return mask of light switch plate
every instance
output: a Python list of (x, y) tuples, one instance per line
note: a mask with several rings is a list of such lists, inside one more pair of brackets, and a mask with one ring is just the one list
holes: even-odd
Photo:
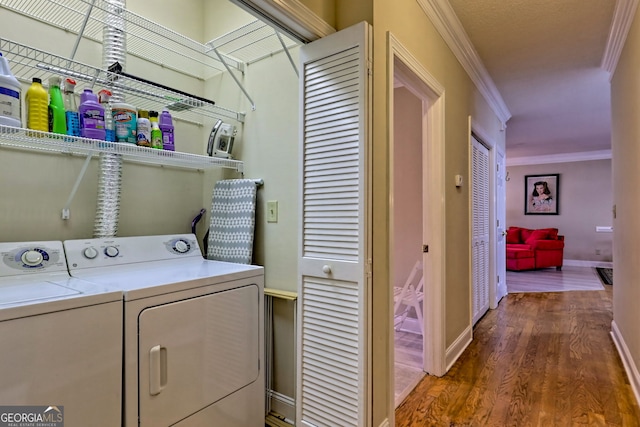
[(276, 223), (278, 222), (278, 202), (276, 201), (267, 201), (267, 222)]

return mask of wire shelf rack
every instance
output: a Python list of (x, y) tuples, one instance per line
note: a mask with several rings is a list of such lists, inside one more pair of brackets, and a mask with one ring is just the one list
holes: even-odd
[[(149, 61), (171, 69), (187, 72), (195, 76), (206, 79), (227, 69), (211, 51), (214, 45), (230, 68), (243, 71), (245, 63), (250, 63), (284, 50), (274, 29), (260, 21), (255, 21), (204, 44), (189, 38), (175, 31), (127, 10), (118, 10), (118, 18), (123, 20), (128, 53), (139, 56)], [(104, 0), (0, 0), (0, 7), (10, 10), (75, 34), (79, 34), (88, 12), (89, 16), (82, 36), (102, 44), (104, 26), (111, 22), (108, 18), (113, 12), (113, 6)], [(281, 35), (288, 49), (300, 43), (285, 35)]]
[(261, 21), (256, 20), (206, 43), (207, 52), (215, 48), (220, 52), (228, 57), (234, 57), (247, 64), (250, 64), (273, 54), (283, 51), (283, 45), (290, 49), (300, 44), (300, 43), (290, 38), (284, 33), (280, 33), (283, 42), (281, 43), (276, 32), (272, 27)]
[(49, 77), (56, 75), (73, 78), (76, 82), (76, 93), (80, 93), (87, 87), (95, 92), (104, 87), (118, 89), (124, 94), (133, 96), (135, 100), (134, 104), (140, 109), (160, 111), (167, 109), (177, 118), (198, 123), (205, 117), (210, 117), (215, 119), (226, 118), (244, 122), (244, 113), (234, 111), (183, 93), (96, 68), (89, 65), (74, 61), (14, 42), (0, 37), (0, 51), (9, 59), (13, 74), (21, 81), (29, 83), (34, 76), (40, 77), (45, 85)]
[(218, 168), (232, 169), (239, 172), (243, 172), (243, 162), (235, 160), (163, 150), (137, 146), (133, 144), (109, 142), (87, 138), (75, 137), (0, 125), (0, 149), (5, 148), (26, 150), (47, 153), (56, 153), (85, 156), (106, 153), (121, 155), (125, 161), (155, 165), (170, 166), (189, 169), (204, 170)]

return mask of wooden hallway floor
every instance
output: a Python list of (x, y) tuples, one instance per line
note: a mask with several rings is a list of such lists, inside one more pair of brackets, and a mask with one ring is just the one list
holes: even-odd
[(510, 294), (503, 299), (496, 310), (490, 310), (474, 329), (474, 340), (446, 375), (441, 378), (427, 375), (423, 379), (396, 410), (396, 427), (434, 426), (613, 426), (640, 427), (640, 411), (610, 334), (612, 317), (612, 287), (608, 286), (604, 290), (543, 293), (524, 293)]

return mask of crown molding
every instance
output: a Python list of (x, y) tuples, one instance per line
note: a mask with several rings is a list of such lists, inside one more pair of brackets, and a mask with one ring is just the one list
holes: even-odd
[(472, 44), (458, 18), (447, 0), (416, 0), (451, 50), (499, 119), (505, 128), (507, 121), (511, 118), (511, 114), (502, 97)]
[(638, 0), (617, 0), (605, 51), (603, 57), (601, 67), (605, 70), (610, 73), (610, 78), (613, 76), (619, 59), (631, 26), (634, 19), (636, 10), (638, 5)]
[(611, 150), (598, 150), (598, 151), (567, 153), (551, 155), (535, 156), (512, 158), (507, 157), (506, 162), (506, 166), (536, 165), (543, 164), (562, 163), (586, 161), (609, 159), (613, 158)]

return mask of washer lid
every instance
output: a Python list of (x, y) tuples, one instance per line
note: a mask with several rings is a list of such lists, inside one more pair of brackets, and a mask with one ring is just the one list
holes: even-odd
[(57, 274), (25, 275), (0, 278), (0, 321), (32, 316), (60, 311), (73, 309), (122, 300), (122, 292), (116, 291), (110, 288), (68, 276), (68, 273), (59, 273)]
[(57, 283), (56, 282), (45, 282), (0, 284), (0, 306), (11, 304), (24, 304), (39, 301), (71, 296), (80, 294), (82, 292), (67, 287)]

